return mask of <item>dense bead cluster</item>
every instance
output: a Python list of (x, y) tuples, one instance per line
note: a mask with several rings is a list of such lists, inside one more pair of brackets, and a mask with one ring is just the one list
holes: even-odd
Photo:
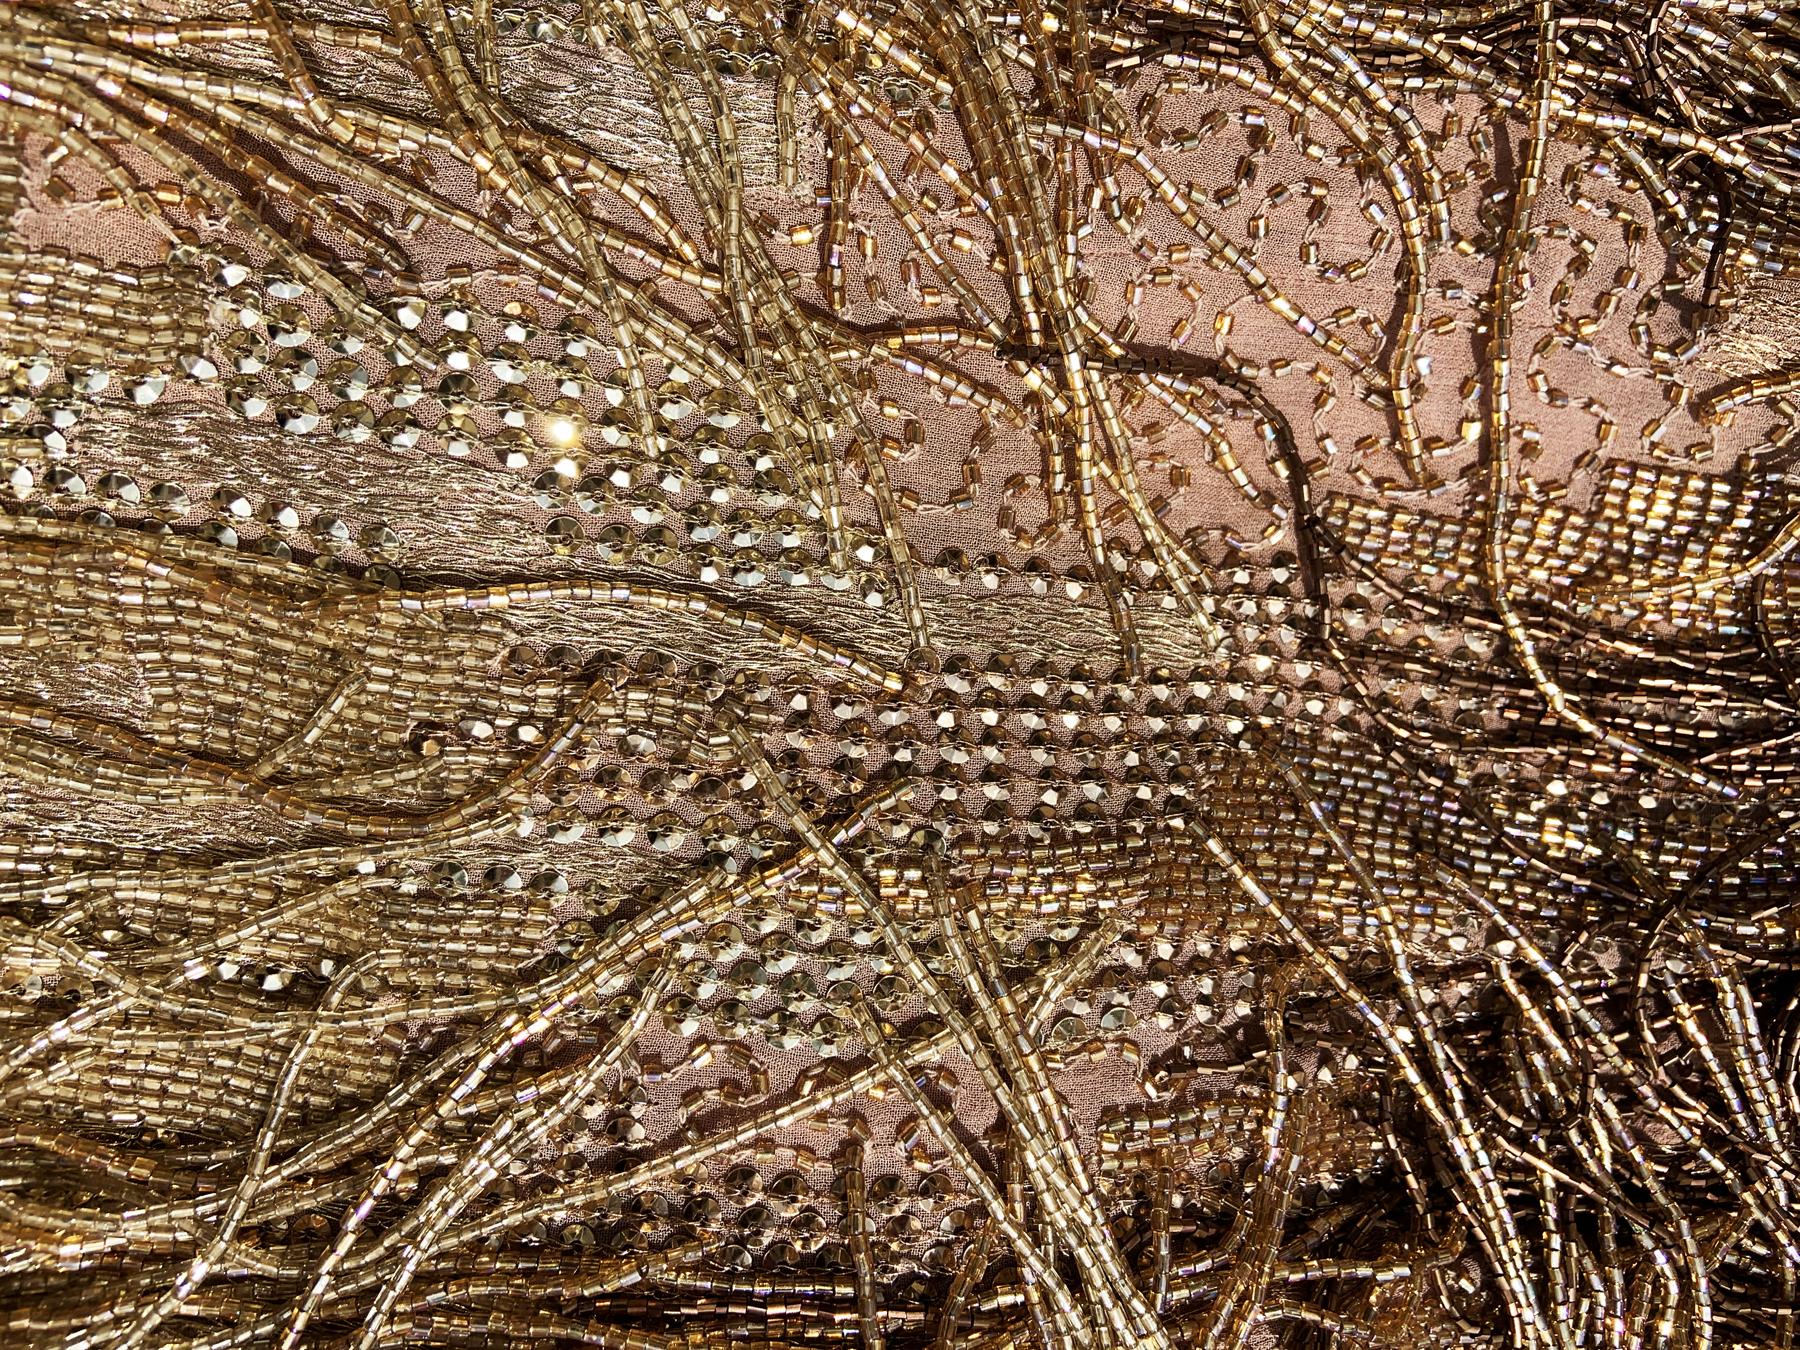
[(1800, 351), (1789, 328), (1800, 207), (1800, 29), (1787, 3), (1152, 1), (1104, 5), (422, 0), (33, 4), (0, 13), (0, 1338), (84, 1350), (587, 1344), (619, 1350), (1251, 1346), (1792, 1347), (1800, 1314), (1800, 1011), (1793, 871)]

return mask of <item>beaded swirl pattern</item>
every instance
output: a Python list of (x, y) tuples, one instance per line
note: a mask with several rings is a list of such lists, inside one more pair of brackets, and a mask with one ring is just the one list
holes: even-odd
[(1504, 1346), (1553, 1350), (1794, 1346), (1800, 1311), (1800, 909), (1792, 896), (1800, 644), (1800, 12), (1790, 0), (1105, 0), (797, 0), (21, 0), (0, 15), (0, 1345), (78, 1350), (588, 1345), (615, 1350), (1086, 1350)]

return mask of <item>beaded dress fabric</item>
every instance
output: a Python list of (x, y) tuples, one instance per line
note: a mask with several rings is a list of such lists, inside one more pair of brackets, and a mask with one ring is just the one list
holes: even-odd
[(417, 1346), (1108, 1348), (1793, 1346), (1800, 1313), (1800, 940), (1792, 871), (1799, 702), (1800, 14), (1788, 0), (1510, 0), (1450, 7), (1365, 0), (862, 3), (420, 0), (29, 0), (0, 14), (0, 1345), (90, 1350)]

